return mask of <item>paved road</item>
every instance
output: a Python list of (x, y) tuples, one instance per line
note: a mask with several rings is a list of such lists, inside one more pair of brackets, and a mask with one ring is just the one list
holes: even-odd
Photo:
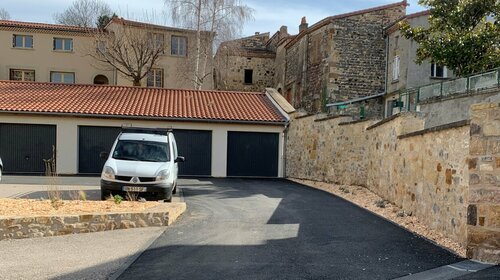
[(145, 228), (122, 230), (39, 238), (0, 241), (0, 279), (87, 279), (106, 279), (114, 273), (119, 273), (131, 263), (134, 258), (149, 246), (167, 227), (151, 227)]
[(285, 181), (247, 180), (210, 180), (186, 183), (183, 187), (184, 198), (188, 204), (188, 211), (171, 227), (164, 233), (121, 275), (120, 279), (391, 279), (458, 262), (462, 259), (441, 248), (341, 199), (323, 192)]

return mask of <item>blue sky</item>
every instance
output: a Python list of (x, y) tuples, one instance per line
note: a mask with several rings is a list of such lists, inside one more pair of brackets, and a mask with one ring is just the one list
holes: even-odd
[[(248, 23), (244, 26), (243, 35), (251, 35), (255, 32), (269, 32), (273, 33), (278, 30), (281, 25), (287, 25), (290, 33), (296, 33), (302, 16), (306, 16), (310, 25), (328, 16), (399, 2), (401, 0), (353, 0), (349, 1), (341, 0), (318, 0), (314, 1), (280, 0), (248, 0), (242, 2), (255, 9), (254, 20)], [(0, 0), (0, 8), (6, 9), (14, 20), (41, 22), (53, 23), (53, 14), (64, 10), (73, 0)], [(144, 18), (153, 19), (156, 23), (169, 25), (170, 23), (164, 15), (165, 8), (162, 0), (104, 0), (121, 16), (140, 20)], [(407, 13), (411, 13), (423, 10), (423, 8), (417, 5), (418, 0), (409, 0), (410, 5), (407, 9)]]

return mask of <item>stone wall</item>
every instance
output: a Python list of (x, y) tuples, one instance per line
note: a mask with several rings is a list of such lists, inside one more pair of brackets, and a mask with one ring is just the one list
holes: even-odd
[(454, 124), (430, 130), (424, 130), (424, 120), (422, 114), (404, 113), (379, 122), (372, 120), (349, 122), (350, 117), (326, 118), (312, 116), (292, 119), (287, 136), (286, 172), (288, 177), (353, 185), (365, 186), (379, 195), (417, 216), (431, 228), (443, 232), (465, 246), (466, 239), (466, 211), (467, 207), (468, 171), (466, 161), (469, 143), (469, 128), (466, 122)]
[(491, 90), (484, 90), (474, 94), (462, 94), (455, 96), (451, 96), (435, 100), (431, 100), (419, 103), (421, 112), (425, 113), (426, 119), (425, 127), (427, 128), (441, 125), (452, 122), (470, 119), (469, 109), (472, 104), (494, 102), (500, 102), (500, 93), (498, 88)]
[(22, 217), (4, 217), (0, 218), (0, 240), (55, 236), (80, 233), (86, 233), (111, 230), (156, 226), (167, 226), (172, 224), (186, 209), (186, 203), (170, 203), (161, 205), (143, 212), (125, 213), (103, 213), (72, 215), (48, 216)]
[[(242, 56), (230, 56), (219, 58), (219, 62), (223, 65), (223, 70), (218, 71), (222, 79), (217, 84), (217, 90), (234, 90), (241, 91), (262, 92), (266, 88), (271, 87), (274, 83), (274, 58), (259, 57), (253, 56), (246, 57)], [(245, 69), (249, 69), (253, 70), (253, 83), (249, 84), (244, 83), (244, 76)]]
[(470, 175), (469, 203), (467, 220), (468, 222), (468, 234), (467, 257), (490, 262), (500, 263), (500, 103), (484, 103), (471, 106), (470, 153), (468, 164)]

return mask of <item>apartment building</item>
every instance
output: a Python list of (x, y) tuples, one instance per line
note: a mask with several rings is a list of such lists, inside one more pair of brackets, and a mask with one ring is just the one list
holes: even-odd
[[(179, 88), (193, 88), (193, 82), (194, 70), (190, 67), (194, 54), (195, 31), (137, 22), (114, 17), (104, 30), (64, 25), (0, 20), (0, 80), (10, 80), (81, 84), (133, 85), (132, 81), (113, 67), (108, 63), (98, 61), (89, 54), (99, 48), (106, 48), (106, 40), (99, 40), (95, 34), (113, 34), (119, 25), (125, 25), (148, 33), (153, 40), (161, 43), (164, 49), (157, 61), (150, 69), (139, 85), (146, 87)], [(212, 49), (210, 44), (204, 44), (206, 48), (202, 63), (210, 72), (212, 68)], [(213, 86), (213, 82), (210, 78), (206, 80), (202, 88), (210, 90)], [(212, 36), (207, 32), (202, 32), (202, 42), (206, 42)]]

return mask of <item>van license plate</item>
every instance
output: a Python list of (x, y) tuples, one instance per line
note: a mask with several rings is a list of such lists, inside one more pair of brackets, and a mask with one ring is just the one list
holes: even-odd
[(145, 187), (126, 186), (123, 186), (122, 190), (124, 191), (137, 192), (146, 192), (147, 190), (147, 188)]

